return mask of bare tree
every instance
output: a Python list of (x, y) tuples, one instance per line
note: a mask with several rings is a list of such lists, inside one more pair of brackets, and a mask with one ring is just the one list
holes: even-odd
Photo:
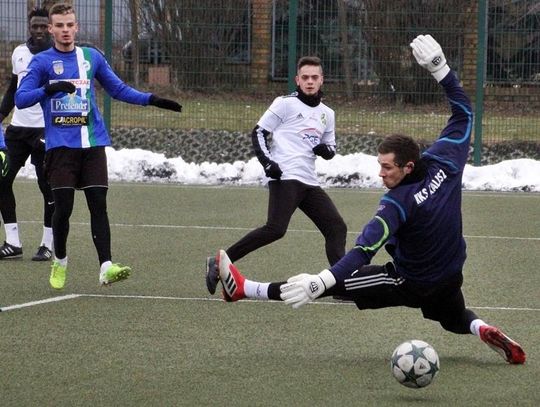
[[(364, 0), (365, 12), (363, 14), (362, 31), (374, 55), (374, 66), (381, 87), (394, 91), (399, 100), (408, 103), (427, 103), (433, 101), (436, 97), (437, 84), (429, 78), (422, 79), (421, 68), (415, 63), (410, 51), (409, 44), (418, 34), (430, 34), (441, 44), (446, 57), (453, 69), (459, 70), (462, 60), (463, 34), (472, 28), (468, 23), (472, 13), (468, 10), (471, 4), (470, 0), (394, 0), (390, 2), (385, 0)], [(419, 94), (424, 94), (420, 100)]]
[(149, 0), (140, 0), (142, 13), (147, 25), (147, 29), (153, 33), (168, 56), (175, 56), (172, 65), (179, 85), (187, 84), (191, 87), (200, 87), (205, 88), (240, 81), (246, 81), (248, 77), (242, 77), (242, 69), (235, 68), (235, 59), (239, 50), (238, 45), (247, 41), (245, 30), (250, 1), (246, 0), (189, 0), (185, 1), (163, 0), (159, 1)]
[(340, 49), (342, 60), (343, 73), (346, 93), (348, 99), (352, 99), (353, 93), (353, 81), (351, 68), (352, 64), (351, 50), (349, 45), (348, 36), (347, 9), (347, 0), (338, 0), (338, 16), (340, 36)]
[(139, 0), (129, 0), (129, 5), (131, 21), (131, 42), (132, 46), (131, 51), (132, 62), (133, 72), (133, 79), (136, 87), (138, 87), (140, 83), (139, 45), (138, 37), (139, 35), (139, 21), (138, 17), (139, 7)]

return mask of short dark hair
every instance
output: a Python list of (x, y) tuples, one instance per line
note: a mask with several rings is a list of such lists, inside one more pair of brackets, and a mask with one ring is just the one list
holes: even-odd
[(51, 19), (53, 15), (75, 14), (75, 10), (73, 6), (71, 4), (67, 3), (57, 3), (52, 6), (49, 10), (49, 19)]
[(33, 8), (28, 15), (28, 21), (29, 21), (34, 17), (48, 17), (48, 15), (49, 15), (47, 10), (43, 8)]
[(321, 72), (323, 70), (322, 63), (320, 58), (315, 56), (304, 56), (299, 59), (297, 65), (297, 71), (299, 71), (304, 65), (318, 66), (321, 68)]
[(420, 148), (417, 142), (412, 137), (399, 134), (393, 134), (384, 138), (383, 140), (379, 145), (377, 151), (381, 154), (395, 153), (395, 164), (399, 167), (403, 167), (409, 162), (416, 163), (420, 157)]

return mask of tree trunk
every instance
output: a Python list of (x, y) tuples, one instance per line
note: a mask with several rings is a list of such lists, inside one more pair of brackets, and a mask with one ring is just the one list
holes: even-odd
[(352, 65), (351, 57), (351, 51), (349, 46), (348, 35), (347, 10), (345, 0), (338, 0), (338, 14), (340, 37), (340, 50), (342, 61), (343, 72), (345, 84), (346, 95), (349, 100), (353, 98), (353, 91), (351, 63)]
[(129, 0), (129, 4), (131, 20), (131, 40), (132, 48), (131, 46), (132, 58), (133, 79), (135, 87), (139, 87), (140, 83), (139, 43), (138, 37), (139, 35), (138, 24), (138, 20), (139, 0)]

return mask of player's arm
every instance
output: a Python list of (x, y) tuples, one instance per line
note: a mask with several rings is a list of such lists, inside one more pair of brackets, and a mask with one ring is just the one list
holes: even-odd
[(268, 145), (268, 137), (271, 133), (269, 131), (258, 125), (256, 125), (251, 134), (252, 145), (257, 158), (263, 167), (267, 177), (274, 179), (280, 179), (282, 172), (278, 164), (272, 160)]
[(330, 269), (338, 280), (343, 280), (351, 275), (350, 274), (364, 265), (369, 264), (374, 256), (389, 238), (390, 230), (387, 221), (380, 216), (374, 216), (364, 227), (361, 234), (357, 238), (355, 245), (351, 250)]
[(26, 72), (19, 85), (15, 93), (15, 104), (20, 110), (34, 105), (39, 102), (47, 96), (44, 86), (45, 84), (45, 79), (41, 79), (40, 68), (38, 62), (38, 58), (34, 57), (31, 61), (26, 70)]
[(317, 275), (303, 274), (290, 278), (287, 283), (281, 286), (281, 298), (288, 304), (297, 308), (319, 297), (327, 290), (335, 285), (343, 286), (346, 279), (350, 278), (353, 273), (361, 267), (370, 263), (371, 259), (396, 231), (405, 220), (404, 212), (397, 201), (388, 201), (383, 197), (377, 213), (371, 221), (366, 225), (358, 238), (354, 247), (341, 259), (329, 269), (324, 270)]
[(47, 97), (54, 95), (60, 97), (64, 94), (76, 92), (76, 86), (67, 80), (63, 80), (51, 82), (47, 82), (48, 76), (47, 72), (43, 70), (39, 58), (34, 57), (28, 66), (24, 76), (20, 83), (18, 88), (15, 93), (15, 103), (18, 109), (24, 109), (40, 102)]
[(350, 277), (350, 275), (361, 267), (370, 263), (372, 259), (381, 247), (383, 247), (407, 220), (407, 211), (400, 201), (386, 194), (381, 199), (375, 216), (367, 223), (362, 232), (358, 237), (354, 247), (339, 261), (331, 268), (332, 272), (336, 275), (336, 279), (341, 282)]
[(411, 44), (412, 52), (418, 63), (430, 72), (443, 88), (445, 92), (451, 108), (451, 115), (445, 127), (437, 140), (424, 154), (447, 165), (449, 169), (455, 172), (462, 170), (467, 160), (473, 121), (473, 115), (470, 101), (454, 72), (448, 67), (442, 48), (430, 35), (419, 35)]
[(269, 108), (263, 115), (251, 133), (251, 139), (254, 152), (257, 158), (263, 167), (267, 177), (274, 179), (281, 179), (282, 171), (278, 163), (273, 160), (269, 147), (268, 140), (269, 135), (279, 126), (283, 123), (281, 117), (285, 117), (286, 103), (283, 98), (277, 97)]
[(9, 169), (9, 163), (8, 159), (7, 150), (5, 143), (2, 126), (0, 123), (0, 180), (5, 177)]
[(10, 113), (15, 105), (15, 93), (17, 88), (18, 76), (12, 73), (9, 83), (8, 87), (3, 97), (2, 101), (0, 105), (0, 124)]
[(119, 78), (110, 66), (103, 55), (99, 52), (92, 49), (94, 58), (95, 58), (97, 67), (96, 72), (96, 78), (100, 83), (108, 94), (115, 99), (132, 104), (143, 105), (141, 106), (152, 105), (161, 108), (174, 111), (181, 112), (182, 106), (176, 102), (168, 99), (165, 99), (151, 93), (142, 92), (129, 86)]

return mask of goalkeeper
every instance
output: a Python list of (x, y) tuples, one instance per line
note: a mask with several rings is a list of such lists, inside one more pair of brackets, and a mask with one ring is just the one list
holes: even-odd
[[(337, 263), (315, 275), (301, 274), (279, 283), (263, 283), (247, 280), (231, 262), (224, 250), (219, 251), (219, 269), (225, 300), (232, 301), (248, 298), (282, 300), (296, 309), (322, 296), (339, 296), (354, 302), (359, 309), (374, 309), (397, 306), (419, 308), (425, 318), (439, 322), (445, 330), (458, 334), (474, 334), (504, 357), (511, 364), (523, 364), (526, 357), (520, 345), (508, 337), (499, 329), (484, 322), (472, 311), (466, 308), (461, 288), (463, 281), (462, 271), (466, 256), (466, 245), (462, 234), (461, 189), (462, 176), (468, 155), (473, 118), (470, 102), (454, 73), (448, 66), (440, 45), (429, 35), (420, 35), (410, 44), (416, 61), (431, 73), (445, 90), (451, 109), (451, 116), (436, 142), (420, 156), (419, 146), (410, 136), (392, 135), (385, 138), (378, 147), (379, 174), (389, 191), (381, 198), (376, 214), (359, 235), (353, 248)], [(371, 259), (383, 244), (394, 260), (384, 265), (370, 265)]]

